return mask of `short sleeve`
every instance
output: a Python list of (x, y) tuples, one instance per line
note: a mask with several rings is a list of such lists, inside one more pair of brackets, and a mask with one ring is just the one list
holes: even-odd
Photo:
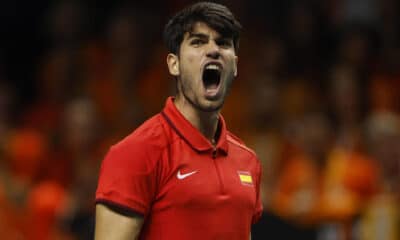
[(260, 218), (262, 214), (263, 208), (261, 200), (260, 187), (261, 179), (261, 175), (262, 175), (260, 163), (258, 159), (257, 160), (257, 168), (256, 172), (257, 176), (256, 187), (256, 203), (255, 208), (252, 219), (252, 224), (256, 223)]
[(157, 180), (156, 169), (157, 160), (160, 154), (157, 154), (157, 151), (152, 151), (149, 146), (143, 143), (134, 142), (128, 143), (118, 144), (110, 149), (102, 163), (100, 170), (98, 184), (96, 194), (96, 203), (106, 203), (110, 204), (145, 215), (149, 212), (150, 205), (156, 193)]

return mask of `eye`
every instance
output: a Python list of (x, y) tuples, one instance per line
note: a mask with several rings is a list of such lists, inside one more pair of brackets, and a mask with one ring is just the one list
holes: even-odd
[(228, 39), (222, 39), (218, 41), (217, 42), (218, 46), (222, 47), (223, 48), (231, 48), (233, 45), (232, 40)]
[(202, 46), (200, 45), (204, 44), (204, 40), (200, 39), (193, 39), (190, 43), (190, 45), (197, 47), (198, 46)]

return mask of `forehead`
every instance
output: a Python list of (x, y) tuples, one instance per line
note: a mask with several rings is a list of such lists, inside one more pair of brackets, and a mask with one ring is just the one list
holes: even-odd
[(195, 22), (190, 30), (184, 34), (184, 38), (186, 39), (192, 37), (194, 33), (195, 34), (198, 34), (205, 35), (212, 38), (218, 38), (222, 37), (220, 33), (205, 23), (203, 22)]

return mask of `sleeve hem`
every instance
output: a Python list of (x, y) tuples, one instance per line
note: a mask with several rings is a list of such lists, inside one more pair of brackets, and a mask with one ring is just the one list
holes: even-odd
[(117, 202), (109, 199), (102, 198), (98, 198), (95, 200), (95, 204), (102, 204), (116, 207), (133, 214), (140, 215), (144, 217), (146, 215), (146, 211), (145, 208), (138, 206), (140, 205), (133, 206), (129, 206), (126, 204)]

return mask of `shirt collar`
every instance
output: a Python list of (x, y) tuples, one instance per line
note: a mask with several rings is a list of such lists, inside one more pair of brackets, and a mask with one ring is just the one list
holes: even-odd
[[(166, 102), (165, 106), (162, 112), (163, 116), (170, 125), (177, 133), (181, 137), (193, 148), (198, 151), (206, 151), (213, 150), (214, 148), (208, 139), (186, 119), (176, 107), (173, 101), (174, 99), (173, 97), (169, 97)], [(220, 136), (215, 149), (220, 150), (226, 154), (228, 153), (228, 148), (227, 133), (226, 124), (222, 116), (223, 115), (219, 115)]]

